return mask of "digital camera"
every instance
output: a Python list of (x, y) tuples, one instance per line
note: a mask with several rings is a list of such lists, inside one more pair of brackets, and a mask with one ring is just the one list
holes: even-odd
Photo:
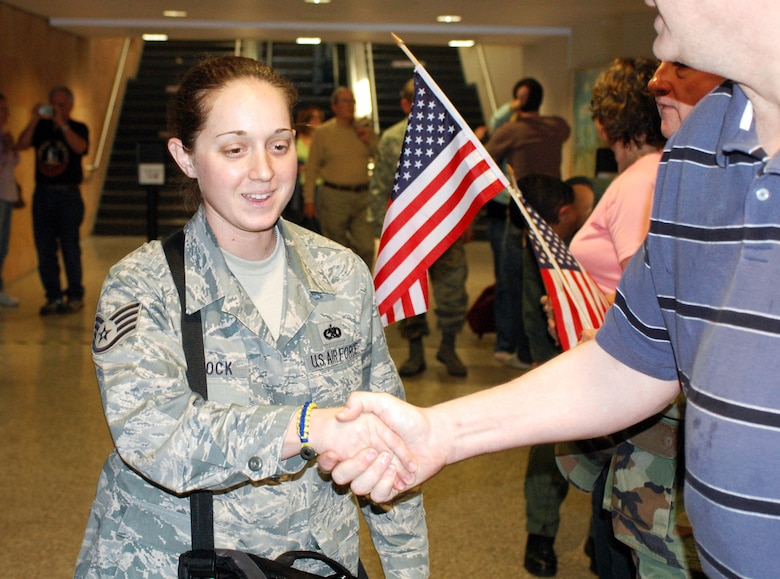
[(53, 106), (49, 105), (42, 105), (39, 109), (39, 114), (41, 117), (48, 118), (52, 117), (54, 114), (54, 110)]

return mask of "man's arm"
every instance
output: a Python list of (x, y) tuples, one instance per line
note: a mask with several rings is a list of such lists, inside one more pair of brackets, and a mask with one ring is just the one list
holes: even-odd
[[(618, 431), (662, 410), (680, 392), (677, 381), (660, 380), (634, 370), (613, 358), (593, 340), (565, 353), (535, 370), (505, 384), (425, 409), (419, 409), (389, 397), (358, 393), (352, 394), (341, 417), (347, 421), (362, 412), (374, 412), (404, 439), (416, 459), (415, 484), (422, 483), (447, 465), (478, 455), (533, 444), (590, 438)], [(356, 494), (370, 494), (374, 501), (387, 501), (404, 488), (395, 477), (392, 469), (376, 459), (376, 452), (364, 452), (338, 464), (331, 455), (322, 455), (320, 463), (323, 469), (332, 470), (333, 480), (340, 484), (350, 483)]]

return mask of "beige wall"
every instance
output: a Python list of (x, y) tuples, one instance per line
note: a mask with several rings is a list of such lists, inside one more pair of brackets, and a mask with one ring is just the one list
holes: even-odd
[[(58, 85), (68, 85), (74, 93), (75, 101), (72, 117), (87, 124), (90, 131), (90, 149), (85, 157), (85, 179), (82, 189), (86, 207), (86, 214), (81, 235), (87, 235), (92, 229), (104, 178), (109, 149), (105, 153), (101, 166), (91, 171), (86, 169), (93, 164), (106, 117), (118, 64), (125, 49), (125, 40), (121, 38), (104, 38), (88, 40), (50, 28), (45, 20), (0, 3), (0, 60), (3, 64), (3, 73), (0, 79), (0, 91), (5, 95), (10, 107), (10, 119), (8, 128), (17, 138), (27, 124), (34, 103), (47, 102), (49, 89)], [(34, 186), (34, 151), (30, 149), (22, 152), (16, 175), (28, 203), (26, 208), (14, 212), (10, 247), (3, 273), (5, 281), (9, 282), (37, 267), (32, 231), (30, 202)], [(130, 52), (125, 70), (129, 73), (135, 70), (141, 45), (140, 40), (129, 43)], [(112, 138), (114, 126), (109, 128), (109, 143)], [(118, 104), (123, 94), (120, 90)]]

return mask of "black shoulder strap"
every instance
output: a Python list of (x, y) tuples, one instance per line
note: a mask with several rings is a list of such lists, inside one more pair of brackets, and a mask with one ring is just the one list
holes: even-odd
[[(182, 312), (181, 320), (182, 330), (182, 343), (187, 363), (187, 377), (190, 388), (208, 400), (202, 328), (200, 310), (190, 314), (186, 314), (186, 290), (184, 260), (184, 231), (180, 229), (164, 238), (162, 244), (173, 278), (179, 294)], [(209, 491), (194, 492), (190, 497), (192, 545), (192, 549), (214, 549), (213, 522), (213, 496)]]

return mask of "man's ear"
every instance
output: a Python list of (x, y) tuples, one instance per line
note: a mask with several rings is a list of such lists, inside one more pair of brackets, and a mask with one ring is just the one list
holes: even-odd
[(576, 225), (576, 216), (572, 204), (568, 204), (559, 208), (558, 213), (558, 221), (554, 228), (554, 229), (562, 239), (566, 239), (570, 237), (575, 233)]
[(574, 214), (573, 206), (571, 204), (567, 204), (560, 207), (558, 211), (558, 222), (565, 222), (568, 220), (573, 218)]
[(192, 158), (189, 152), (184, 147), (180, 139), (176, 138), (170, 138), (168, 142), (168, 149), (172, 157), (184, 174), (188, 177), (195, 179), (197, 175), (193, 165)]

